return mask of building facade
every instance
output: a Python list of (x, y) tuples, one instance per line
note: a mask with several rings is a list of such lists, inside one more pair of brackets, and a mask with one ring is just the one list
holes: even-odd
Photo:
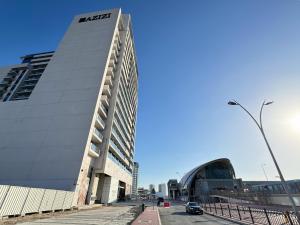
[(220, 158), (206, 163), (196, 167), (187, 173), (183, 176), (180, 182), (180, 187), (181, 191), (182, 199), (192, 201), (202, 201), (206, 199), (212, 192), (217, 191), (230, 191), (240, 189), (242, 188), (242, 179), (236, 179), (234, 169), (229, 159), (224, 158)]
[(158, 190), (162, 195), (164, 197), (167, 195), (166, 190), (166, 184), (164, 183), (160, 184), (159, 183)]
[(149, 199), (150, 197), (150, 191), (146, 189), (142, 188), (144, 187), (139, 187), (137, 191), (138, 193), (138, 198), (144, 200)]
[(134, 162), (133, 173), (132, 191), (132, 194), (133, 198), (136, 198), (138, 194), (138, 180), (139, 164), (136, 162)]
[(74, 202), (79, 205), (96, 202), (107, 203), (126, 198), (132, 191), (132, 176), (134, 164), (135, 135), (138, 95), (138, 74), (133, 36), (130, 15), (122, 14), (121, 9), (114, 9), (105, 11), (88, 13), (76, 16), (55, 51), (28, 55), (22, 57), (22, 64), (0, 68), (0, 184), (6, 184), (33, 187), (50, 188), (75, 192)]
[(177, 180), (178, 179), (170, 179), (167, 184), (168, 188), (168, 196), (169, 198), (174, 200), (179, 198), (180, 196), (180, 185)]

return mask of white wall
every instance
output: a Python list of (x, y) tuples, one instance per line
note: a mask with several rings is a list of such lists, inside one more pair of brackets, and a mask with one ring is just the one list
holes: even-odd
[(118, 191), (118, 187), (119, 181), (113, 177), (107, 176), (104, 179), (104, 183), (103, 188), (102, 197), (101, 201), (104, 203), (111, 203), (116, 201), (117, 199)]
[(29, 99), (29, 100), (6, 102), (0, 102), (0, 184), (10, 184), (34, 187), (51, 188), (63, 190), (74, 190), (78, 185), (77, 180), (80, 173), (87, 173), (86, 168), (81, 171), (83, 157), (88, 157), (85, 151), (88, 136), (100, 88), (111, 41), (119, 10), (114, 10), (110, 19), (98, 20), (82, 23), (78, 23), (78, 19), (83, 16), (91, 16), (107, 12), (96, 12), (82, 15), (75, 17), (54, 55)]

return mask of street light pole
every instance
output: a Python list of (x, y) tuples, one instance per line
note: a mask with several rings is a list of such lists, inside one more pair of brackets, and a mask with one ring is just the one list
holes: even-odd
[(264, 106), (272, 104), (274, 102), (268, 102), (264, 101), (260, 109), (259, 123), (249, 111), (239, 103), (237, 101), (233, 100), (228, 102), (229, 105), (236, 105), (241, 107), (253, 120), (257, 126), (261, 133), (263, 137), (268, 149), (274, 163), (277, 170), (282, 184), (285, 190), (292, 205), (293, 210), (297, 218), (298, 222), (300, 222), (300, 216), (298, 210), (297, 210), (295, 202), (291, 195), (289, 188), (284, 178), (276, 159), (273, 153), (265, 134), (262, 123), (262, 114)]

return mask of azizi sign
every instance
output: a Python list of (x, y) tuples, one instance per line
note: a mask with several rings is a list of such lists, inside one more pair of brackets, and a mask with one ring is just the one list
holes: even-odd
[(102, 14), (89, 17), (84, 17), (80, 18), (78, 22), (79, 22), (79, 23), (92, 21), (96, 20), (100, 20), (110, 18), (111, 14), (112, 13), (108, 13), (106, 14)]

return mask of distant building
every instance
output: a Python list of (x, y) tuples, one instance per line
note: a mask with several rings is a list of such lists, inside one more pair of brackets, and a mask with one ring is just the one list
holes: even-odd
[(196, 201), (200, 201), (207, 197), (210, 192), (217, 191), (236, 190), (242, 188), (242, 179), (236, 179), (234, 169), (229, 159), (221, 158), (208, 162), (197, 167), (193, 169), (184, 175), (180, 182), (180, 185), (182, 196), (185, 200)]
[(164, 183), (160, 184), (158, 186), (158, 191), (163, 194), (161, 195), (164, 197), (167, 195), (166, 190), (166, 184)]
[(155, 187), (155, 185), (154, 184), (150, 184), (149, 186), (149, 190), (150, 192), (154, 189), (156, 192)]
[(136, 162), (134, 162), (133, 173), (133, 178), (132, 189), (132, 193), (133, 197), (136, 197), (138, 194), (137, 188), (138, 184), (138, 178), (139, 164)]
[(149, 197), (149, 190), (142, 188), (144, 187), (139, 187), (137, 190), (138, 194), (138, 198), (143, 199), (148, 199)]
[(180, 186), (177, 180), (178, 179), (170, 179), (167, 184), (168, 188), (168, 195), (170, 199), (174, 199), (174, 200), (178, 198), (179, 198), (180, 194)]

